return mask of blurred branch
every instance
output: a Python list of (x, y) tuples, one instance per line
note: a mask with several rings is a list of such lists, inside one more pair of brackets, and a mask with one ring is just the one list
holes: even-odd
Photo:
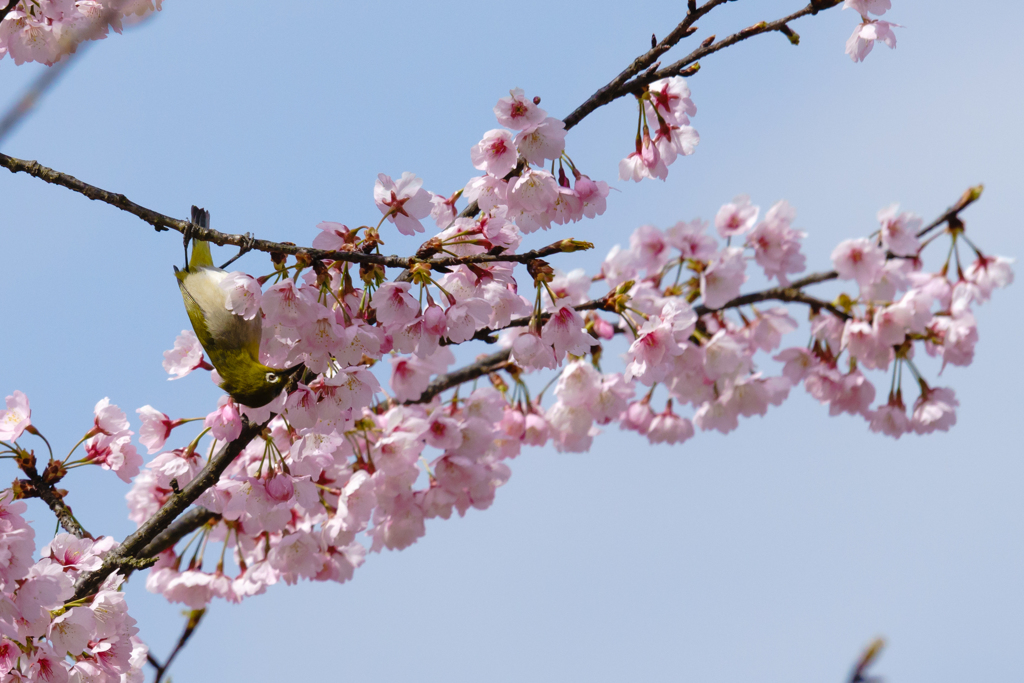
[(147, 655), (147, 660), (156, 670), (156, 675), (154, 679), (154, 683), (161, 683), (166, 672), (170, 667), (178, 653), (182, 650), (195, 631), (206, 612), (206, 608), (193, 610), (189, 613), (187, 622), (177, 643), (165, 662), (162, 664), (151, 654)]
[(880, 683), (882, 679), (878, 677), (871, 677), (867, 676), (867, 670), (878, 657), (885, 646), (885, 642), (883, 638), (877, 638), (869, 644), (869, 645), (862, 654), (851, 673), (848, 683)]
[(22, 96), (6, 113), (0, 121), (0, 144), (33, 109), (42, 97), (47, 92), (74, 61), (84, 53), (90, 43), (86, 43), (81, 49), (68, 55), (53, 65), (44, 70), (26, 90)]

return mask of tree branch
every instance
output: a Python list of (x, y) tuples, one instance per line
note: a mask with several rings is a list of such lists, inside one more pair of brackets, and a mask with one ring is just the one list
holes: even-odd
[(151, 558), (172, 547), (185, 536), (208, 523), (220, 519), (220, 515), (200, 506), (196, 506), (190, 509), (179, 517), (165, 529), (159, 533), (144, 547), (136, 554), (140, 558)]
[(147, 660), (156, 670), (156, 675), (153, 683), (161, 683), (167, 670), (169, 669), (175, 658), (184, 647), (195, 631), (206, 612), (206, 608), (193, 610), (189, 613), (187, 622), (179, 639), (176, 645), (164, 663), (160, 664), (156, 658), (150, 654), (147, 656)]
[(0, 23), (4, 20), (11, 11), (13, 11), (18, 4), (20, 0), (10, 0), (6, 3), (6, 7), (0, 8)]
[(247, 247), (257, 251), (295, 255), (302, 254), (316, 260), (329, 260), (407, 269), (419, 263), (426, 263), (434, 270), (441, 272), (458, 265), (506, 262), (523, 263), (555, 254), (593, 248), (592, 244), (570, 239), (565, 239), (539, 249), (519, 254), (489, 253), (431, 258), (404, 257), (352, 251), (331, 251), (260, 239), (250, 242), (246, 235), (225, 233), (203, 227), (159, 213), (135, 203), (122, 194), (110, 192), (84, 182), (72, 176), (41, 165), (35, 161), (22, 160), (0, 153), (0, 165), (14, 173), (22, 172), (79, 193), (91, 199), (104, 202), (136, 216), (160, 231), (171, 229), (200, 240), (223, 246)]
[(16, 480), (13, 487), (21, 498), (37, 497), (43, 500), (55, 515), (61, 527), (67, 532), (79, 538), (93, 538), (91, 534), (80, 524), (73, 514), (70, 508), (62, 498), (68, 492), (57, 490), (54, 485), (66, 471), (60, 466), (58, 475), (56, 468), (52, 473), (53, 464), (58, 462), (51, 459), (44, 478), (37, 470), (35, 456), (25, 450), (14, 457), (20, 469), (26, 476), (27, 480)]
[(419, 398), (405, 402), (405, 404), (427, 403), (437, 395), (448, 389), (504, 368), (510, 365), (509, 357), (511, 350), (506, 349), (483, 357), (471, 364), (452, 372), (439, 376), (432, 380)]
[(565, 129), (569, 130), (598, 108), (607, 104), (628, 93), (623, 87), (633, 77), (652, 66), (660, 56), (676, 45), (679, 41), (695, 32), (694, 22), (728, 0), (710, 0), (698, 9), (695, 3), (691, 3), (686, 16), (671, 33), (650, 50), (636, 58), (630, 65), (607, 84), (599, 89), (564, 119)]
[(754, 36), (775, 31), (783, 32), (793, 43), (787, 24), (801, 17), (814, 14), (824, 8), (821, 3), (816, 4), (812, 2), (804, 8), (785, 17), (771, 22), (761, 22), (706, 46), (701, 46), (682, 59), (662, 69), (645, 72), (622, 87), (618, 97), (631, 93), (639, 94), (644, 87), (657, 80), (679, 75), (686, 68), (697, 63), (699, 59)]
[(94, 593), (107, 576), (121, 567), (126, 559), (139, 558), (143, 549), (152, 542), (204, 492), (215, 484), (226, 469), (250, 442), (263, 431), (267, 423), (254, 424), (244, 417), (242, 431), (236, 439), (224, 445), (191, 482), (176, 494), (135, 532), (126, 537), (119, 547), (106, 556), (100, 568), (81, 576), (76, 584), (74, 600), (77, 600)]

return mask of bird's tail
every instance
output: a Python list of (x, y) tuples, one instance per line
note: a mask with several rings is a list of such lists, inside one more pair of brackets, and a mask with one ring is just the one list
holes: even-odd
[[(214, 266), (209, 243), (194, 238), (192, 255), (188, 265), (188, 269), (191, 273), (201, 267), (210, 267)], [(191, 222), (201, 228), (209, 229), (210, 225), (210, 215), (208, 211), (193, 205), (191, 209)]]

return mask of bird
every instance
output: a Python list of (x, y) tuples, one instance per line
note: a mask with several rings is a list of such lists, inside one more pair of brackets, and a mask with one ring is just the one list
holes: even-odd
[[(218, 285), (227, 275), (225, 269), (214, 266), (209, 243), (198, 239), (192, 239), (192, 255), (184, 269), (174, 269), (186, 310), (198, 339), (221, 378), (220, 387), (238, 403), (253, 408), (264, 406), (278, 396), (288, 380), (302, 365), (284, 369), (272, 368), (259, 362), (259, 350), (262, 333), (262, 315), (258, 313), (251, 321), (234, 314), (225, 305), (227, 292)], [(192, 225), (209, 229), (211, 216), (207, 210), (192, 206)], [(187, 259), (187, 245), (192, 235), (186, 230), (185, 238)]]

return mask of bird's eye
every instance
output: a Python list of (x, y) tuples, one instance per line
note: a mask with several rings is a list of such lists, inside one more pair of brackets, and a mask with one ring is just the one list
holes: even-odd
[(277, 373), (271, 372), (267, 372), (265, 378), (268, 383), (275, 384), (279, 382), (281, 378)]

